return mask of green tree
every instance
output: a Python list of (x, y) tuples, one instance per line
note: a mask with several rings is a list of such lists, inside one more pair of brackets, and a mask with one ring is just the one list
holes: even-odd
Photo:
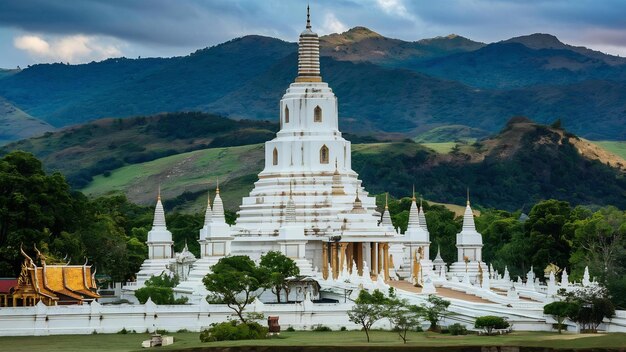
[(543, 270), (548, 264), (553, 263), (561, 267), (565, 267), (569, 261), (571, 246), (571, 239), (564, 236), (563, 228), (570, 219), (571, 209), (569, 203), (552, 199), (540, 202), (534, 205), (529, 214), (529, 218), (524, 224), (526, 233), (529, 239), (530, 250), (527, 254), (531, 259), (531, 264), (534, 265), (537, 275), (543, 275)]
[(300, 270), (294, 261), (278, 251), (270, 251), (261, 256), (260, 267), (264, 268), (269, 274), (269, 280), (272, 288), (272, 292), (276, 295), (277, 302), (281, 303), (281, 291), (285, 290), (285, 298), (287, 302), (289, 298), (289, 288), (285, 281), (286, 278), (296, 276), (300, 274)]
[(186, 304), (188, 300), (186, 297), (178, 299), (174, 299), (173, 289), (179, 282), (178, 276), (170, 276), (164, 273), (160, 274), (162, 275), (153, 276), (144, 282), (144, 287), (140, 288), (135, 291), (135, 297), (139, 300), (141, 304), (145, 304), (149, 297), (156, 305), (182, 304)]
[(571, 311), (570, 320), (579, 323), (582, 330), (596, 332), (598, 327), (605, 318), (610, 318), (615, 315), (615, 307), (610, 299), (606, 288), (599, 286), (593, 286), (575, 290), (567, 293), (567, 301), (574, 303), (577, 308)]
[(585, 266), (589, 266), (592, 273), (603, 279), (610, 277), (615, 278), (626, 272), (626, 267), (622, 264), (626, 258), (626, 213), (614, 207), (611, 206), (602, 208), (586, 219), (574, 221), (574, 236), (573, 245), (575, 249), (570, 260), (581, 272)]
[(486, 334), (491, 335), (494, 329), (507, 329), (510, 325), (504, 318), (496, 316), (481, 316), (476, 319), (475, 324), (475, 328), (485, 329)]
[(416, 329), (420, 324), (425, 315), (425, 310), (422, 306), (412, 305), (405, 299), (400, 299), (393, 297), (386, 304), (384, 316), (393, 324), (395, 330), (406, 345), (407, 339), (407, 333), (412, 329)]
[[(28, 249), (32, 248), (35, 244), (46, 251), (50, 248), (49, 244), (62, 236), (62, 232), (72, 233), (80, 225), (84, 215), (84, 204), (87, 200), (78, 193), (73, 193), (62, 175), (58, 173), (46, 174), (43, 169), (40, 161), (35, 158), (32, 154), (19, 151), (14, 151), (4, 156), (0, 161), (0, 276), (17, 276), (23, 259), (19, 251), (20, 245)], [(62, 258), (65, 254), (51, 253), (46, 254)], [(66, 248), (81, 251), (75, 244)], [(63, 236), (69, 239), (70, 235)], [(61, 247), (58, 241), (57, 246)]]
[(228, 256), (220, 259), (216, 264), (211, 267), (212, 272), (208, 274), (204, 277), (203, 282), (208, 291), (212, 293), (207, 299), (212, 302), (217, 302), (225, 304), (234, 311), (242, 322), (246, 324), (246, 319), (243, 314), (244, 309), (248, 304), (252, 303), (262, 289), (269, 287), (269, 275), (265, 269), (257, 267), (255, 263), (247, 256)]
[(576, 311), (578, 307), (575, 303), (571, 302), (563, 301), (557, 301), (545, 305), (543, 310), (544, 314), (551, 315), (557, 320), (558, 329), (559, 335), (562, 332), (563, 322), (568, 316), (572, 316)]
[(432, 294), (428, 296), (427, 303), (420, 305), (423, 309), (424, 315), (426, 319), (430, 322), (429, 330), (434, 331), (438, 331), (439, 329), (438, 324), (441, 318), (445, 317), (448, 313), (448, 308), (451, 302)]
[(367, 291), (363, 290), (360, 291), (353, 307), (348, 313), (349, 320), (354, 323), (362, 326), (364, 331), (366, 334), (367, 342), (370, 342), (370, 337), (369, 333), (372, 325), (377, 321), (385, 317), (386, 311), (386, 305), (389, 300), (382, 292), (376, 289), (371, 294)]

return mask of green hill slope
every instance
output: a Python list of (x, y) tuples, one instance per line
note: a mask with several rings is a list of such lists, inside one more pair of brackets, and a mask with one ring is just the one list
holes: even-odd
[[(574, 204), (626, 206), (626, 161), (564, 131), (537, 124), (525, 119), (518, 118), (510, 122), (500, 134), (443, 154), (412, 142), (397, 142), (362, 144), (353, 144), (352, 151), (353, 168), (360, 176), (368, 190), (373, 193), (389, 192), (396, 197), (409, 196), (412, 185), (427, 198), (445, 203), (464, 204), (466, 186), (471, 189), (474, 202), (480, 206), (511, 210), (522, 208), (541, 199), (556, 198), (566, 200)], [(203, 149), (122, 167), (98, 176), (82, 190), (89, 194), (97, 195), (123, 191), (135, 202), (150, 204), (154, 201), (156, 187), (161, 183), (166, 207), (197, 211), (205, 205), (207, 189), (214, 188), (217, 177), (221, 180), (222, 195), (228, 208), (236, 210), (241, 198), (249, 192), (263, 166), (263, 145), (256, 144), (236, 147)]]
[(29, 115), (1, 97), (0, 98), (0, 145), (16, 140), (23, 139), (42, 134), (54, 129), (52, 126), (45, 122), (37, 119)]
[(93, 177), (129, 164), (135, 164), (185, 152), (210, 147), (230, 146), (259, 143), (272, 138), (278, 127), (276, 124), (263, 121), (236, 121), (215, 115), (199, 113), (171, 113), (153, 116), (122, 119), (104, 119), (68, 128), (43, 136), (9, 144), (0, 149), (4, 153), (16, 149), (31, 152), (41, 159), (48, 170), (58, 170), (63, 172), (74, 187), (84, 187)]

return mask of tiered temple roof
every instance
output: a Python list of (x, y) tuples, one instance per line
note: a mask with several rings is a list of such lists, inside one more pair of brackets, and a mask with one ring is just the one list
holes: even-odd
[(38, 251), (39, 266), (23, 250), (22, 253), (25, 258), (20, 275), (12, 293), (6, 298), (15, 306), (23, 306), (34, 305), (40, 301), (47, 305), (68, 304), (81, 304), (92, 301), (100, 297), (97, 292), (97, 288), (91, 266), (86, 264), (82, 265), (47, 265), (44, 256)]

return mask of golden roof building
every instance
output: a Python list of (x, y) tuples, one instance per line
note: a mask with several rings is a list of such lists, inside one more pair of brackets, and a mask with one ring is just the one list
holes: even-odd
[(91, 266), (86, 264), (82, 265), (47, 265), (44, 256), (35, 248), (40, 263), (39, 267), (22, 249), (22, 254), (25, 258), (16, 286), (4, 298), (4, 306), (34, 306), (40, 301), (47, 305), (80, 305), (86, 302), (90, 302), (100, 297), (97, 292), (97, 288)]

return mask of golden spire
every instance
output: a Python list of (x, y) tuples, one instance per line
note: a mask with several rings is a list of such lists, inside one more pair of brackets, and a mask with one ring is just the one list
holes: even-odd
[(220, 194), (219, 181), (219, 177), (217, 177), (216, 188), (216, 194)]
[(469, 187), (467, 187), (467, 206), (470, 206), (470, 196)]
[(387, 211), (388, 207), (388, 192), (386, 192), (385, 195), (385, 208)]
[(157, 201), (160, 201), (161, 199), (161, 187), (159, 182), (158, 186), (157, 199)]

